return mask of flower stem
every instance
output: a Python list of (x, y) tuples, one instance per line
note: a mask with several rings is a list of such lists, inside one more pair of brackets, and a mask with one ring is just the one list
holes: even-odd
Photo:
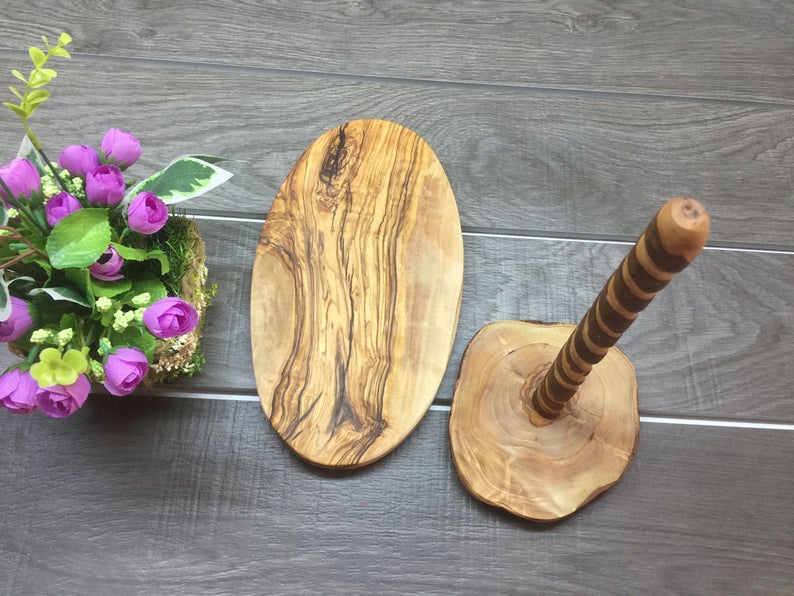
[(27, 253), (21, 254), (7, 262), (0, 264), (0, 270), (6, 269), (11, 267), (19, 262), (20, 262), (27, 258), (36, 254), (34, 251), (28, 251)]
[[(47, 259), (47, 254), (34, 246), (28, 239), (14, 228), (9, 226), (0, 226), (0, 230), (11, 232), (10, 236), (0, 236), (0, 241), (22, 241), (28, 248), (32, 254), (38, 254)], [(33, 256), (29, 254), (28, 256)]]
[(31, 349), (26, 359), (27, 362), (32, 364), (35, 360), (38, 355), (39, 350), (40, 352), (41, 346), (39, 345), (34, 345)]
[(0, 185), (8, 197), (10, 198), (14, 195), (13, 194), (9, 188), (3, 180), (1, 176), (0, 178)]
[(35, 134), (27, 123), (27, 119), (23, 119), (23, 124), (26, 134), (34, 147), (40, 155), (53, 175), (62, 190), (67, 191), (65, 184), (52, 163), (44, 152), (42, 145)]
[(7, 193), (6, 201), (19, 212), (20, 216), (25, 218), (28, 222), (33, 225), (46, 235), (47, 231), (46, 225), (35, 217), (33, 212), (22, 202), (15, 198), (10, 190), (2, 179), (0, 177), (0, 184)]

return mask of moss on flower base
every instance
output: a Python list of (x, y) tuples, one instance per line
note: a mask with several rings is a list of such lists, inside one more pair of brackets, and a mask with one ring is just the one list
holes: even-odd
[(172, 252), (175, 270), (182, 269), (180, 276), (172, 279), (172, 283), (178, 285), (178, 294), (195, 309), (199, 318), (199, 323), (190, 333), (166, 339), (158, 340), (146, 382), (159, 383), (171, 381), (183, 375), (191, 376), (200, 371), (204, 360), (200, 350), (200, 337), (211, 292), (207, 287), (207, 274), (205, 245), (194, 222), (186, 218), (171, 217), (165, 230), (163, 244)]

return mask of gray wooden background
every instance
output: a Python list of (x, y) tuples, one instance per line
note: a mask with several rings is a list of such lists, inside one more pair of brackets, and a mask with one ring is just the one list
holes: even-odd
[[(770, 0), (680, 1), (615, 0), (527, 1), (383, 1), (175, 2), (140, 0), (117, 2), (4, 0), (0, 40), (0, 81), (5, 90), (12, 68), (27, 69), (27, 47), (64, 30), (73, 35), (74, 60), (60, 65), (52, 97), (32, 123), (53, 154), (66, 144), (95, 144), (111, 125), (133, 131), (146, 146), (136, 171), (144, 175), (188, 151), (228, 156), (235, 177), (221, 189), (186, 205), (201, 225), (218, 294), (206, 329), (206, 372), (149, 396), (124, 398), (96, 397), (67, 421), (0, 412), (0, 594), (453, 593), (791, 593), (794, 588), (794, 322), (792, 288), (794, 277), (794, 3)], [(276, 190), (306, 145), (330, 127), (365, 116), (395, 120), (419, 132), (436, 151), (452, 182), (464, 227), (465, 285), (456, 344), (435, 404), (417, 431), (389, 457), (358, 472), (336, 473), (314, 469), (293, 456), (270, 428), (256, 400), (248, 330), (250, 276), (256, 239)], [(578, 320), (653, 213), (668, 197), (697, 196), (712, 213), (712, 239), (700, 259), (660, 295), (619, 343), (637, 368), (642, 425), (639, 452), (619, 484), (570, 518), (551, 525), (530, 524), (475, 501), (462, 487), (451, 464), (447, 434), (448, 408), (463, 348), (481, 326), (497, 319)], [(9, 111), (0, 117), (3, 164), (13, 158), (22, 130)]]

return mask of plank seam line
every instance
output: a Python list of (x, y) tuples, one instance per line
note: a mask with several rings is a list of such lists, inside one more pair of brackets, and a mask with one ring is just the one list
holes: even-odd
[[(679, 416), (647, 415), (640, 415), (640, 421), (646, 423), (691, 426), (717, 427), (743, 429), (776, 430), (794, 431), (794, 424), (766, 422), (758, 422), (704, 417), (700, 418)], [(259, 398), (255, 392), (242, 392), (238, 393), (221, 391), (201, 392), (194, 392), (163, 388), (157, 392), (156, 397), (184, 399), (193, 399), (248, 402), (258, 402)], [(452, 406), (448, 404), (431, 404), (429, 411), (450, 412)]]
[[(636, 238), (618, 236), (587, 234), (574, 235), (570, 234), (507, 230), (503, 231), (467, 226), (462, 226), (462, 232), (463, 236), (505, 239), (560, 241), (582, 243), (621, 245), (629, 246), (635, 244)], [(711, 242), (705, 246), (703, 250), (716, 251), (756, 253), (764, 254), (794, 255), (794, 248), (769, 244), (749, 246), (739, 243)], [(221, 215), (209, 212), (203, 213), (187, 213), (193, 218), (199, 220), (265, 224), (265, 218), (256, 214), (232, 215)]]
[[(517, 239), (522, 240), (526, 239), (586, 243), (621, 245), (632, 245), (636, 242), (636, 238), (617, 236), (586, 234), (575, 235), (571, 234), (548, 233), (529, 231), (524, 232), (510, 231), (501, 232), (497, 231), (490, 231), (468, 230), (464, 229), (463, 236), (488, 237), (506, 239)], [(717, 251), (757, 253), (787, 255), (794, 255), (794, 248), (769, 244), (747, 245), (740, 243), (733, 243), (714, 241), (707, 244), (703, 250)]]
[[(641, 415), (639, 421), (651, 424), (661, 424), (691, 426), (716, 427), (744, 429), (775, 430), (794, 431), (794, 424), (735, 420), (728, 419), (680, 417), (679, 416)], [(433, 404), (430, 409), (432, 411), (450, 411), (452, 406), (445, 404)]]
[[(518, 85), (501, 82), (459, 81), (363, 74), (339, 73), (316, 70), (298, 70), (294, 69), (160, 58), (116, 56), (87, 53), (71, 53), (75, 61), (97, 62), (154, 68), (169, 69), (179, 68), (187, 70), (244, 74), (258, 74), (264, 76), (284, 76), (309, 80), (325, 79), (356, 83), (371, 83), (467, 90), (473, 89), (491, 91), (500, 90), (532, 95), (544, 95), (567, 96), (579, 98), (602, 98), (607, 97), (640, 101), (669, 101), (685, 103), (703, 103), (741, 106), (764, 107), (772, 109), (789, 108), (794, 105), (794, 100), (735, 99), (714, 97), (703, 95), (689, 95), (589, 89), (572, 87), (567, 88), (535, 85)], [(24, 52), (5, 48), (0, 50), (0, 55), (13, 56), (25, 56)]]

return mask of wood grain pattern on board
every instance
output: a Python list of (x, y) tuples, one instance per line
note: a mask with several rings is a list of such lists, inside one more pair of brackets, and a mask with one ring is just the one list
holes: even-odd
[(456, 204), (443, 168), (429, 145), (415, 133), (395, 123), (379, 120), (349, 122), (320, 136), (299, 159), (277, 194), (258, 243), (252, 278), (251, 301), (251, 330), (255, 378), (262, 405), (275, 431), (302, 457), (320, 466), (359, 467), (376, 460), (397, 447), (416, 426), (429, 407), (446, 370), (456, 331), (463, 281), (463, 246)]
[(461, 481), (477, 498), (532, 520), (553, 521), (571, 514), (616, 483), (628, 466), (637, 448), (639, 428), (636, 375), (630, 360), (613, 345), (661, 289), (700, 253), (708, 237), (710, 217), (700, 202), (690, 198), (674, 198), (665, 203), (615, 271), (578, 325), (507, 321), (489, 324), (477, 333), (464, 354), (452, 404), (450, 431), (453, 456)]
[(554, 521), (573, 513), (616, 483), (629, 465), (637, 447), (639, 428), (636, 379), (632, 364), (620, 350), (612, 348), (591, 372), (580, 389), (581, 399), (575, 397), (565, 405), (565, 413), (552, 421), (530, 422), (521, 390), (528, 376), (543, 375), (574, 329), (575, 325), (509, 321), (488, 324), (475, 335), (465, 352), (452, 404), (449, 432), (453, 460), (462, 483), (478, 499), (522, 517), (538, 521)]

